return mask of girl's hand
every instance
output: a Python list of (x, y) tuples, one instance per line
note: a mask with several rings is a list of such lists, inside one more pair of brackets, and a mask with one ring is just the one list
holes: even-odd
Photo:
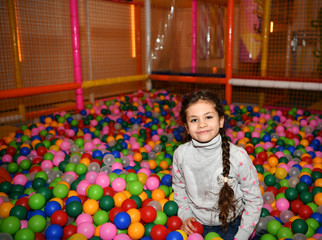
[(195, 229), (194, 228), (192, 222), (195, 222), (196, 220), (196, 218), (192, 217), (187, 219), (183, 222), (182, 228), (181, 226), (181, 230), (185, 231), (187, 234), (188, 235), (192, 234)]

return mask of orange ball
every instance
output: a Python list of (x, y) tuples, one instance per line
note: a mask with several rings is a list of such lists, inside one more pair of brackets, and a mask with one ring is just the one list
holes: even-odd
[(317, 193), (314, 197), (314, 202), (318, 205), (320, 205), (318, 206), (322, 205), (322, 192)]
[(316, 187), (322, 187), (322, 178), (319, 178), (315, 180), (314, 185)]
[(143, 201), (147, 199), (148, 197), (147, 193), (144, 191), (142, 191), (142, 193), (138, 195), (141, 199)]
[(154, 200), (158, 201), (165, 198), (165, 194), (163, 190), (161, 189), (156, 189), (152, 191), (151, 198)]
[(129, 227), (128, 228), (128, 234), (130, 238), (136, 240), (142, 238), (145, 232), (145, 229), (142, 223), (138, 222), (134, 222), (136, 223), (131, 223)]
[(168, 169), (169, 165), (167, 161), (163, 160), (159, 163), (159, 166), (164, 170)]
[(119, 193), (115, 193), (115, 195), (113, 197), (115, 204), (116, 207), (121, 207), (122, 204), (124, 200), (128, 199), (127, 198), (126, 194), (122, 192), (117, 192)]
[(135, 161), (139, 162), (142, 161), (142, 154), (140, 153), (134, 153), (133, 157)]
[(83, 209), (84, 213), (88, 213), (90, 215), (94, 215), (99, 209), (99, 205), (97, 200), (91, 199), (89, 199), (85, 201), (83, 205)]
[(0, 215), (2, 218), (6, 218), (8, 217), (10, 212), (14, 205), (10, 202), (3, 202), (0, 206)]
[(138, 209), (134, 208), (132, 208), (127, 211), (127, 212), (129, 215), (131, 219), (131, 223), (140, 222), (141, 218), (141, 213)]
[(279, 162), (277, 157), (276, 156), (272, 156), (268, 158), (268, 165), (271, 167), (276, 167)]

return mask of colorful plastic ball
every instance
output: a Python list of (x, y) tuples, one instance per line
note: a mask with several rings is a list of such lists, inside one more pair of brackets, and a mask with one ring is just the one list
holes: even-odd
[(180, 229), (183, 223), (183, 221), (177, 216), (172, 216), (168, 218), (166, 225), (168, 228), (169, 229), (173, 231)]
[(76, 233), (72, 235), (68, 240), (86, 240), (89, 238), (86, 238), (86, 236), (84, 234), (80, 233)]
[(33, 210), (37, 210), (41, 209), (45, 206), (46, 200), (44, 196), (38, 193), (36, 193), (32, 195), (29, 198), (28, 203), (31, 209)]
[(166, 236), (166, 240), (183, 240), (183, 236), (178, 232), (177, 231), (173, 231), (171, 232)]
[(136, 202), (132, 199), (129, 198), (129, 199), (124, 200), (122, 204), (121, 203), (121, 208), (125, 209), (123, 210), (126, 211), (127, 211), (132, 208), (137, 208), (137, 206)]
[(157, 216), (157, 212), (155, 208), (151, 206), (147, 206), (141, 209), (141, 218), (145, 223), (149, 223), (154, 221), (155, 220)]
[(289, 228), (285, 227), (281, 227), (278, 231), (276, 236), (277, 236), (278, 239), (287, 238), (291, 238), (293, 237), (293, 233), (292, 232)]
[(27, 228), (23, 228), (23, 229), (18, 230), (15, 235), (14, 238), (14, 240), (34, 240), (35, 238), (35, 234), (31, 229)]
[(7, 234), (13, 235), (19, 230), (21, 226), (21, 222), (20, 221), (17, 217), (14, 216), (10, 216), (2, 220), (1, 228), (2, 232), (9, 233)]
[(145, 230), (145, 229), (142, 223), (138, 222), (137, 222), (130, 224), (130, 226), (128, 228), (128, 234), (130, 238), (135, 240), (140, 239), (144, 236)]
[(308, 191), (304, 191), (300, 193), (300, 200), (305, 204), (312, 202), (314, 199), (314, 197), (312, 193)]
[(278, 231), (282, 226), (280, 222), (276, 220), (272, 220), (268, 222), (266, 228), (268, 233), (272, 234), (272, 235), (276, 236)]
[(317, 212), (316, 212), (312, 214), (311, 217), (312, 218), (319, 222), (320, 225), (322, 222), (322, 214)]
[(163, 210), (168, 217), (174, 216), (177, 215), (178, 209), (178, 204), (174, 201), (168, 201), (164, 204), (163, 209)]
[(130, 195), (134, 195), (136, 196), (142, 193), (143, 189), (143, 184), (139, 181), (132, 181), (134, 182), (130, 182), (129, 185), (128, 191), (132, 194)]
[(206, 240), (210, 240), (217, 237), (221, 237), (220, 236), (218, 233), (212, 232), (208, 232), (210, 233), (207, 233), (204, 239)]
[(62, 239), (65, 240), (66, 240), (77, 232), (77, 227), (74, 225), (66, 225), (63, 229), (63, 235)]
[(108, 213), (107, 212), (103, 210), (100, 210), (96, 212), (93, 217), (94, 224), (98, 226), (104, 224), (104, 223), (109, 221)]
[(117, 214), (116, 215), (114, 219), (114, 223), (117, 228), (122, 230), (128, 228), (128, 227), (131, 223), (131, 220), (130, 215), (126, 212), (120, 212)]
[(81, 203), (77, 201), (73, 201), (69, 203), (66, 207), (66, 214), (67, 212), (68, 216), (76, 218), (74, 217), (76, 217), (80, 214), (82, 213), (83, 209), (83, 207)]
[(85, 223), (81, 223), (78, 227), (77, 225), (77, 233), (79, 233), (83, 234), (86, 238), (87, 239), (89, 239), (94, 236), (95, 229), (94, 225), (90, 222), (83, 222)]
[(306, 234), (306, 233), (308, 230), (308, 225), (304, 220), (300, 219), (295, 219), (292, 223), (291, 227), (293, 232), (295, 233), (299, 233)]
[(47, 216), (50, 217), (51, 217), (52, 214), (56, 211), (61, 210), (61, 205), (56, 201), (50, 201), (46, 203), (44, 210)]
[(168, 230), (165, 226), (160, 224), (156, 224), (151, 230), (151, 238), (154, 240), (165, 240), (167, 236), (168, 232)]
[(55, 239), (61, 239), (63, 235), (63, 231), (62, 227), (56, 224), (55, 224), (48, 226), (48, 227), (45, 232), (45, 235), (46, 239), (54, 238)]
[(292, 201), (291, 204), (291, 209), (294, 213), (298, 213), (300, 209), (304, 204), (301, 200), (295, 199), (297, 200)]
[(112, 196), (106, 195), (102, 197), (99, 202), (99, 206), (102, 210), (109, 211), (115, 206), (114, 198)]
[(88, 189), (88, 190), (87, 194), (90, 199), (99, 200), (103, 197), (104, 192), (102, 187), (100, 185), (95, 184), (91, 185)]
[(28, 211), (25, 206), (19, 205), (13, 206), (10, 211), (9, 216), (14, 216), (18, 218), (19, 220), (23, 220), (27, 218), (28, 212)]
[(309, 218), (313, 213), (313, 210), (311, 209), (312, 208), (306, 205), (302, 206), (299, 210), (299, 212), (298, 212), (300, 217), (305, 220)]
[(167, 221), (167, 215), (162, 211), (157, 211), (157, 215), (154, 221), (153, 222), (157, 225), (165, 225)]
[(290, 206), (290, 204), (288, 200), (284, 198), (281, 198), (277, 200), (276, 203), (276, 208), (280, 211), (288, 210)]
[(63, 210), (59, 210), (57, 211), (56, 211), (51, 215), (50, 220), (52, 224), (56, 224), (62, 226), (62, 227), (66, 225), (68, 220), (68, 217), (67, 213)]
[(94, 215), (99, 209), (99, 204), (96, 200), (92, 199), (89, 199), (85, 201), (83, 205), (83, 209), (84, 213), (89, 213), (87, 214)]
[(46, 220), (43, 216), (39, 215), (34, 215), (36, 216), (31, 217), (28, 222), (28, 228), (29, 228), (34, 232), (41, 232), (45, 229), (46, 225)]
[(296, 199), (297, 199), (298, 195), (298, 193), (296, 189), (291, 187), (285, 190), (285, 198), (286, 196), (287, 200), (292, 201)]
[(105, 223), (100, 227), (99, 232), (99, 237), (103, 239), (104, 240), (113, 240), (117, 233), (117, 229), (115, 225), (111, 223)]
[(262, 235), (260, 239), (261, 240), (277, 240), (275, 236), (269, 233), (265, 233), (267, 234)]
[(114, 219), (117, 214), (121, 212), (125, 212), (124, 211), (121, 207), (115, 207), (111, 209), (108, 216), (111, 222), (114, 222)]
[(197, 233), (193, 233), (189, 235), (187, 239), (188, 240), (202, 240), (205, 238), (201, 237), (203, 236)]

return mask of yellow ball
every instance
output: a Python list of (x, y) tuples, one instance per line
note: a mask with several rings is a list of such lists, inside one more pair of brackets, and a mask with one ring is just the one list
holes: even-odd
[(80, 233), (77, 233), (73, 235), (68, 239), (73, 240), (87, 240), (87, 239), (84, 235)]
[(185, 234), (187, 233), (182, 230), (175, 230), (178, 232), (182, 235), (183, 239), (183, 240), (187, 240), (188, 236), (189, 235)]

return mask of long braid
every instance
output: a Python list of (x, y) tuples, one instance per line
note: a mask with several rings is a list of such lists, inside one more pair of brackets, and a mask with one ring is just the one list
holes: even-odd
[[(219, 217), (220, 222), (221, 220), (223, 230), (227, 232), (228, 224), (228, 220), (231, 220), (235, 219), (236, 202), (233, 189), (229, 186), (227, 182), (225, 182), (222, 188), (219, 193), (219, 197), (218, 204), (220, 210)], [(223, 175), (224, 177), (228, 177), (230, 170), (230, 149), (228, 139), (223, 128), (219, 128), (221, 129), (219, 131), (222, 138), (222, 151), (223, 171)], [(233, 215), (230, 219), (228, 219), (230, 211), (234, 214)]]

